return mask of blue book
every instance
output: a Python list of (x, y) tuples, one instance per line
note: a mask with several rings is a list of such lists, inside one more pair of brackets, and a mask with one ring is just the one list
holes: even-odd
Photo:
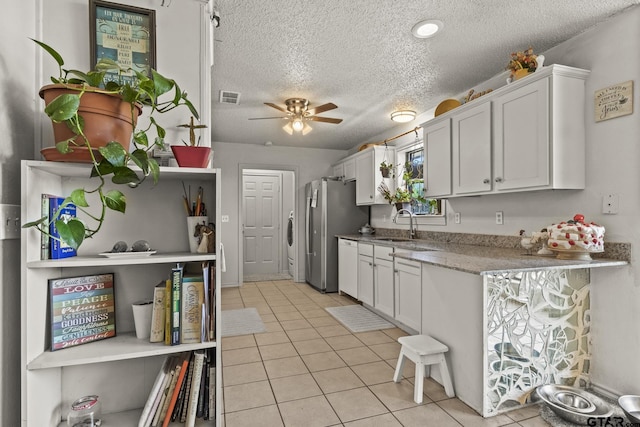
[[(76, 217), (76, 206), (70, 203), (61, 208), (65, 198), (61, 197), (49, 197), (49, 219), (50, 221), (58, 215), (58, 211), (60, 211), (58, 218), (66, 222), (70, 219)], [(58, 259), (72, 257), (77, 255), (76, 250), (68, 245), (64, 242), (52, 237), (50, 239), (50, 259)], [(59, 234), (54, 221), (50, 223), (49, 232), (52, 236), (59, 238)]]

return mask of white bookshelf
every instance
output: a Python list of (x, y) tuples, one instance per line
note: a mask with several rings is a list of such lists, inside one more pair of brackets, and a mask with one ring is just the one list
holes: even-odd
[[(221, 426), (221, 352), (219, 341), (171, 346), (137, 339), (134, 332), (131, 302), (152, 297), (154, 285), (169, 277), (170, 269), (177, 263), (204, 261), (215, 263), (220, 253), (220, 216), (221, 182), (219, 169), (178, 168), (162, 167), (159, 182), (155, 185), (149, 180), (136, 189), (127, 189), (117, 186), (128, 197), (126, 214), (109, 212), (103, 228), (94, 238), (83, 242), (76, 257), (58, 260), (40, 260), (40, 233), (33, 229), (23, 229), (21, 236), (22, 261), (21, 294), (22, 427), (66, 426), (65, 418), (72, 401), (87, 394), (97, 394), (102, 404), (103, 426), (135, 426), (163, 359), (171, 354), (216, 347), (216, 395), (215, 422), (198, 420), (197, 426)], [(116, 337), (56, 351), (50, 351), (50, 323), (48, 307), (48, 279), (113, 272), (116, 304)], [(40, 195), (46, 193), (67, 197), (72, 189), (91, 186), (90, 165), (58, 162), (22, 161), (22, 198), (21, 217), (23, 224), (41, 217)], [(183, 186), (191, 189), (192, 199), (202, 186), (210, 221), (216, 224), (216, 254), (191, 254), (188, 248), (186, 214), (182, 200)], [(115, 242), (121, 240), (130, 244), (139, 239), (147, 240), (156, 254), (137, 258), (107, 258), (98, 254), (110, 250)], [(216, 337), (221, 337), (220, 312), (220, 267), (216, 271)]]

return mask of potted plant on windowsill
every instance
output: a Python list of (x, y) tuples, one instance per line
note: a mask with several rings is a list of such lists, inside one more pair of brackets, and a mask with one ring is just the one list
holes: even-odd
[[(32, 227), (49, 236), (49, 224), (54, 221), (61, 240), (76, 250), (85, 239), (93, 237), (100, 229), (104, 221), (107, 208), (124, 213), (126, 208), (126, 198), (120, 190), (106, 188), (107, 179), (110, 175), (112, 183), (136, 187), (151, 175), (155, 184), (158, 180), (160, 171), (157, 162), (147, 154), (157, 144), (161, 147), (166, 131), (156, 120), (156, 114), (166, 112), (180, 106), (187, 106), (193, 116), (198, 117), (198, 113), (176, 82), (151, 69), (151, 77), (135, 71), (136, 82), (132, 84), (124, 81), (123, 74), (132, 70), (122, 68), (113, 60), (101, 59), (94, 70), (87, 72), (64, 69), (64, 61), (58, 52), (43, 42), (33, 40), (57, 62), (60, 76), (50, 78), (54, 84), (43, 87), (41, 93), (46, 102), (45, 112), (56, 127), (68, 128), (66, 133), (56, 135), (55, 154), (47, 153), (59, 161), (79, 161), (93, 164), (89, 175), (98, 179), (94, 189), (80, 188), (73, 190), (62, 205), (73, 204), (87, 216), (90, 225), (76, 218), (65, 221), (56, 217), (50, 219), (46, 216), (23, 225), (23, 228)], [(100, 138), (91, 133), (93, 115), (101, 111), (100, 107), (85, 106), (86, 101), (104, 97), (110, 98), (110, 103), (118, 107), (119, 113), (106, 112), (110, 119), (106, 127), (125, 128), (124, 132)], [(151, 107), (148, 128), (137, 129), (137, 119), (142, 106)], [(118, 81), (105, 81), (106, 72), (117, 72)], [(96, 213), (88, 210), (87, 196), (98, 205)], [(154, 127), (158, 137), (151, 143), (147, 132)], [(130, 167), (136, 165), (140, 170), (141, 177)], [(159, 98), (166, 94), (172, 96), (164, 101)], [(48, 93), (50, 89), (55, 89), (55, 96)], [(123, 118), (122, 111), (130, 113)]]

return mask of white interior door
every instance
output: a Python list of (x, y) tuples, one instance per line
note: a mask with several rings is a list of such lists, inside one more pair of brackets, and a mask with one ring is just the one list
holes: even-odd
[(281, 240), (280, 237), (280, 177), (272, 175), (263, 175), (243, 174), (243, 221), (244, 275), (279, 273)]

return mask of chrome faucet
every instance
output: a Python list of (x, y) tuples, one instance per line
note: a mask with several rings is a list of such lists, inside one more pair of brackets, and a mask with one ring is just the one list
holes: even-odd
[(404, 208), (397, 211), (396, 215), (393, 220), (395, 224), (396, 222), (397, 224), (397, 219), (398, 217), (403, 211), (409, 214), (409, 238), (411, 239), (415, 238), (416, 232), (413, 223), (414, 214), (409, 210)]

